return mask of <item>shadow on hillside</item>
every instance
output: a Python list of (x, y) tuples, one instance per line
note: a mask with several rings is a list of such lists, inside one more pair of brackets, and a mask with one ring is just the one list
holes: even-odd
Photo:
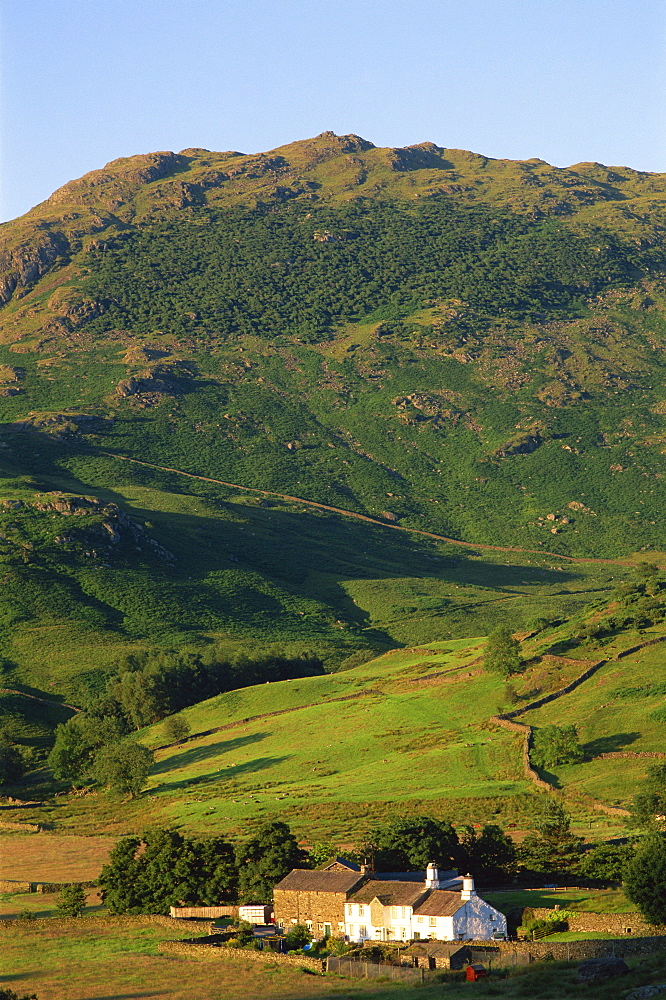
[(236, 778), (266, 770), (290, 760), (291, 756), (276, 756), (259, 758), (240, 764), (220, 769), (214, 772), (179, 781), (165, 782), (151, 790), (151, 794), (166, 792), (186, 787), (199, 786), (223, 782)]
[[(179, 627), (190, 631), (209, 630), (232, 620), (249, 627), (270, 617), (281, 621), (286, 631), (326, 634), (332, 628), (364, 629), (364, 638), (390, 649), (400, 643), (381, 624), (373, 629), (370, 613), (357, 605), (344, 588), (347, 581), (420, 580), (483, 588), (484, 593), (474, 627), (477, 634), (496, 624), (496, 611), (488, 591), (497, 590), (502, 598), (526, 588), (561, 588), (582, 576), (574, 567), (553, 569), (543, 566), (519, 562), (510, 561), (516, 556), (508, 551), (486, 560), (481, 549), (463, 550), (425, 537), (331, 513), (249, 494), (245, 503), (230, 503), (228, 488), (120, 461), (100, 473), (98, 449), (80, 443), (66, 445), (34, 432), (28, 436), (38, 458), (27, 456), (25, 463), (36, 489), (70, 491), (114, 502), (140, 526), (148, 522), (147, 535), (176, 556), (175, 565), (169, 565), (144, 544), (140, 555), (126, 552), (124, 557), (155, 568), (154, 583), (160, 583), (165, 608), (176, 600)], [(208, 511), (161, 511), (135, 504), (106, 484), (115, 480), (181, 496), (191, 496), (206, 504)], [(59, 467), (58, 462), (69, 457), (78, 452), (78, 470), (86, 470), (86, 459), (92, 460), (88, 483)], [(443, 594), (437, 603), (437, 617), (459, 607)], [(421, 608), (418, 601), (409, 612), (432, 617), (432, 601)], [(115, 592), (107, 600), (109, 613), (116, 605)], [(326, 492), (315, 499), (327, 500)]]
[(152, 775), (173, 771), (174, 768), (184, 768), (216, 756), (237, 750), (243, 747), (260, 741), (271, 734), (260, 732), (225, 741), (220, 741), (202, 746), (194, 747), (180, 754), (175, 753), (156, 764), (151, 770)]
[(628, 733), (623, 733), (611, 734), (582, 744), (582, 748), (586, 756), (592, 758), (596, 757), (603, 753), (616, 752), (620, 751), (635, 742), (642, 734), (638, 732), (632, 732)]

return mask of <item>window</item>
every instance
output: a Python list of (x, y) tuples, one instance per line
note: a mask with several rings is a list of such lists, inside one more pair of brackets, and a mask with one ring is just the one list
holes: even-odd
[(313, 924), (311, 920), (306, 920), (305, 923), (309, 931), (310, 929), (311, 931)]
[(420, 932), (419, 931), (415, 931), (414, 934), (414, 940), (420, 940), (421, 938)]
[(422, 923), (424, 922), (424, 917), (422, 916), (418, 916), (417, 921), (417, 922)]
[(364, 915), (364, 907), (361, 903), (358, 906), (358, 913), (359, 917), (363, 917)]
[(401, 915), (402, 919), (405, 919), (407, 915), (407, 909), (406, 907), (402, 907), (401, 910)]
[(338, 930), (343, 933), (345, 926), (343, 922), (338, 922)]
[(292, 924), (295, 925), (297, 924), (297, 920), (296, 918), (292, 918), (291, 921)]
[(431, 916), (429, 919), (429, 926), (431, 927), (435, 927), (436, 925), (436, 917)]
[(391, 909), (391, 917), (393, 918), (397, 918), (398, 916), (398, 907), (396, 906), (392, 906)]

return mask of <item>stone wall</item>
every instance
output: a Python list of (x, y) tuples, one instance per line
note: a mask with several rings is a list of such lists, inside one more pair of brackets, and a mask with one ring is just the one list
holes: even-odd
[(320, 959), (310, 958), (303, 955), (293, 955), (232, 948), (178, 941), (167, 941), (158, 943), (158, 952), (207, 959), (215, 961), (248, 962), (259, 965), (276, 964), (287, 966), (306, 968), (319, 973), (324, 972), (324, 961)]
[(623, 940), (590, 939), (565, 942), (549, 942), (545, 941), (523, 942), (466, 942), (471, 954), (471, 961), (475, 962), (480, 961), (487, 965), (490, 961), (496, 967), (516, 965), (549, 959), (560, 961), (579, 961), (587, 958), (602, 957), (612, 955), (623, 958), (634, 955), (649, 954), (666, 948), (666, 936), (629, 936)]
[(324, 923), (331, 924), (332, 936), (344, 935), (344, 930), (339, 928), (338, 924), (344, 924), (344, 905), (347, 897), (345, 893), (322, 892), (299, 890), (286, 890), (274, 889), (274, 898), (275, 923), (288, 931), (293, 923), (304, 924), (308, 921), (312, 921), (312, 932), (315, 937), (322, 937), (324, 933)]
[[(666, 935), (666, 925), (655, 926), (646, 922), (639, 912), (635, 911), (626, 913), (594, 913), (587, 911), (574, 911), (566, 910), (566, 919), (571, 932), (597, 932), (607, 934), (650, 937), (651, 936), (660, 937)], [(531, 908), (536, 919), (551, 919), (556, 912), (551, 908)]]

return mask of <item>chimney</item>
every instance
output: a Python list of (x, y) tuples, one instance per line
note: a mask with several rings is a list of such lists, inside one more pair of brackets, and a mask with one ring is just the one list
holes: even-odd
[(433, 861), (427, 865), (425, 884), (427, 888), (434, 889), (438, 889), (440, 885), (438, 869)]
[(366, 863), (360, 865), (360, 874), (364, 876), (370, 875), (372, 870), (370, 865)]
[(463, 884), (461, 892), (461, 901), (468, 901), (471, 897), (476, 896), (475, 886), (473, 877), (468, 873), (463, 879)]

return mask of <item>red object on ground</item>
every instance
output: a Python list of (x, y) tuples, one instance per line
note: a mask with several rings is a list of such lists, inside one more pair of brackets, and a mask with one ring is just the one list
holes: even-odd
[(466, 981), (476, 981), (479, 979), (486, 977), (487, 973), (485, 968), (482, 964), (467, 965), (466, 972)]

